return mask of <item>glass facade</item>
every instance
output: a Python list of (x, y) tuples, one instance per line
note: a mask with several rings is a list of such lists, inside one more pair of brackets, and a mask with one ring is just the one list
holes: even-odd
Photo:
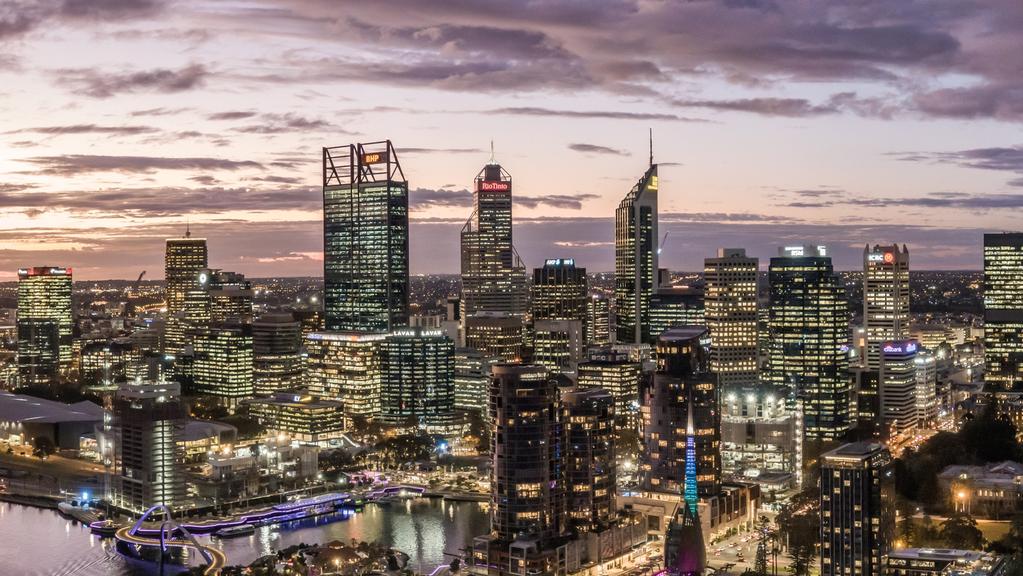
[(18, 269), (17, 308), (18, 358), (19, 378), (24, 385), (57, 385), (60, 373), (70, 369), (73, 357), (72, 344), (73, 317), (72, 304), (72, 272), (71, 268), (49, 267), (34, 267)]
[(984, 234), (984, 329), (985, 363), (984, 377), (987, 391), (1023, 391), (1023, 233)]
[(769, 272), (770, 304), (768, 366), (766, 379), (773, 384), (788, 388), (802, 402), (804, 417), (804, 433), (807, 440), (838, 440), (850, 429), (851, 380), (848, 370), (849, 315), (843, 284), (833, 270), (831, 260), (823, 246), (793, 246), (780, 249), (780, 256), (771, 259)]
[(385, 334), (367, 334), (355, 332), (313, 332), (306, 337), (305, 344), (308, 353), (307, 364), (307, 376), (311, 392), (321, 397), (342, 401), (346, 418), (376, 416), (380, 409), (380, 391), (381, 375), (380, 350)]
[(418, 328), (408, 328), (395, 331), (388, 335), (381, 345), (381, 393), (379, 418), (385, 423), (398, 424), (414, 423), (422, 428), (439, 430), (451, 425), (454, 420), (455, 398), (454, 369), (454, 344), (442, 331)]
[(384, 143), (359, 144), (338, 148), (324, 148), (324, 307), (326, 329), (333, 331), (385, 332), (408, 323), (409, 285), (408, 184), (401, 172), (394, 149), (389, 141)]
[(520, 315), (527, 311), (527, 292), (525, 270), (514, 249), (512, 217), (512, 178), (499, 164), (492, 162), (484, 167), (476, 177), (474, 187), (474, 210), (461, 232), (461, 314), (463, 318), (486, 312)]
[(587, 333), (588, 325), (587, 310), (588, 296), (586, 268), (576, 267), (574, 259), (548, 259), (542, 268), (534, 268), (531, 303), (533, 320), (578, 320), (581, 324), (584, 337)]
[(166, 321), (164, 349), (168, 354), (179, 355), (186, 343), (186, 327), (183, 320), (186, 298), (189, 291), (198, 289), (199, 273), (208, 266), (208, 255), (206, 239), (192, 238), (187, 234), (185, 238), (166, 239), (165, 266), (165, 281)]
[(618, 343), (649, 343), (654, 335), (650, 333), (650, 301), (657, 286), (658, 268), (657, 242), (658, 214), (657, 196), (658, 190), (657, 164), (652, 164), (641, 178), (619, 205), (616, 211), (615, 242), (615, 324)]

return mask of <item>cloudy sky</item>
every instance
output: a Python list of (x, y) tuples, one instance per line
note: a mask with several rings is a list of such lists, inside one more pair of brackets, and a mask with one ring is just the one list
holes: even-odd
[(372, 0), (3, 0), (0, 14), (0, 280), (10, 280), (19, 266), (64, 264), (86, 279), (162, 276), (162, 242), (191, 223), (193, 234), (209, 238), (211, 265), (256, 276), (321, 274), (320, 147), (389, 138), (395, 143), (412, 191), (412, 272), (455, 272), (458, 232), (470, 211), (469, 185), (495, 144), (497, 158), (515, 177), (516, 245), (529, 266), (547, 257), (573, 257), (593, 271), (613, 268), (613, 208), (646, 167), (648, 129), (654, 129), (655, 159), (661, 163), (661, 223), (668, 236), (662, 263), (675, 269), (696, 269), (718, 246), (743, 247), (766, 260), (778, 245), (804, 241), (830, 244), (839, 268), (855, 268), (864, 242), (905, 242), (917, 269), (979, 268), (982, 232), (1020, 228), (1023, 200), (1023, 3), (1018, 0), (855, 0), (844, 2), (745, 0)]

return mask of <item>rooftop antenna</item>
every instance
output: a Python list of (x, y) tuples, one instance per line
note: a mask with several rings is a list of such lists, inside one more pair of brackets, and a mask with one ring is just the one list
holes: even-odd
[(191, 233), (190, 232), (190, 224), (188, 219), (186, 217), (186, 232), (185, 236), (186, 238), (190, 238)]
[(492, 139), (490, 143), (491, 151), (490, 164), (496, 164), (494, 148), (494, 142)]
[(652, 167), (654, 163), (653, 160), (653, 151), (652, 132), (652, 128), (649, 128), (649, 163)]

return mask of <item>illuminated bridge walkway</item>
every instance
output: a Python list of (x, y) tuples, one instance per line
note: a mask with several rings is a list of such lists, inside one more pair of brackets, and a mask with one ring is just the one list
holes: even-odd
[[(123, 527), (116, 532), (115, 537), (119, 542), (139, 548), (145, 546), (158, 546), (162, 555), (166, 554), (169, 548), (183, 548), (197, 550), (207, 564), (203, 574), (207, 576), (214, 576), (220, 574), (227, 561), (226, 555), (218, 549), (201, 544), (193, 536), (185, 527), (178, 524), (171, 516), (171, 512), (166, 506), (157, 505), (146, 511), (132, 527)], [(139, 533), (143, 522), (156, 510), (162, 510), (164, 517), (157, 537), (144, 536)]]

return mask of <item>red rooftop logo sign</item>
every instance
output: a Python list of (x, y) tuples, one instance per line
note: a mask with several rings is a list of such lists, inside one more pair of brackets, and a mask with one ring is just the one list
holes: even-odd
[(479, 184), (479, 191), (510, 191), (510, 182), (494, 181), (481, 181)]

